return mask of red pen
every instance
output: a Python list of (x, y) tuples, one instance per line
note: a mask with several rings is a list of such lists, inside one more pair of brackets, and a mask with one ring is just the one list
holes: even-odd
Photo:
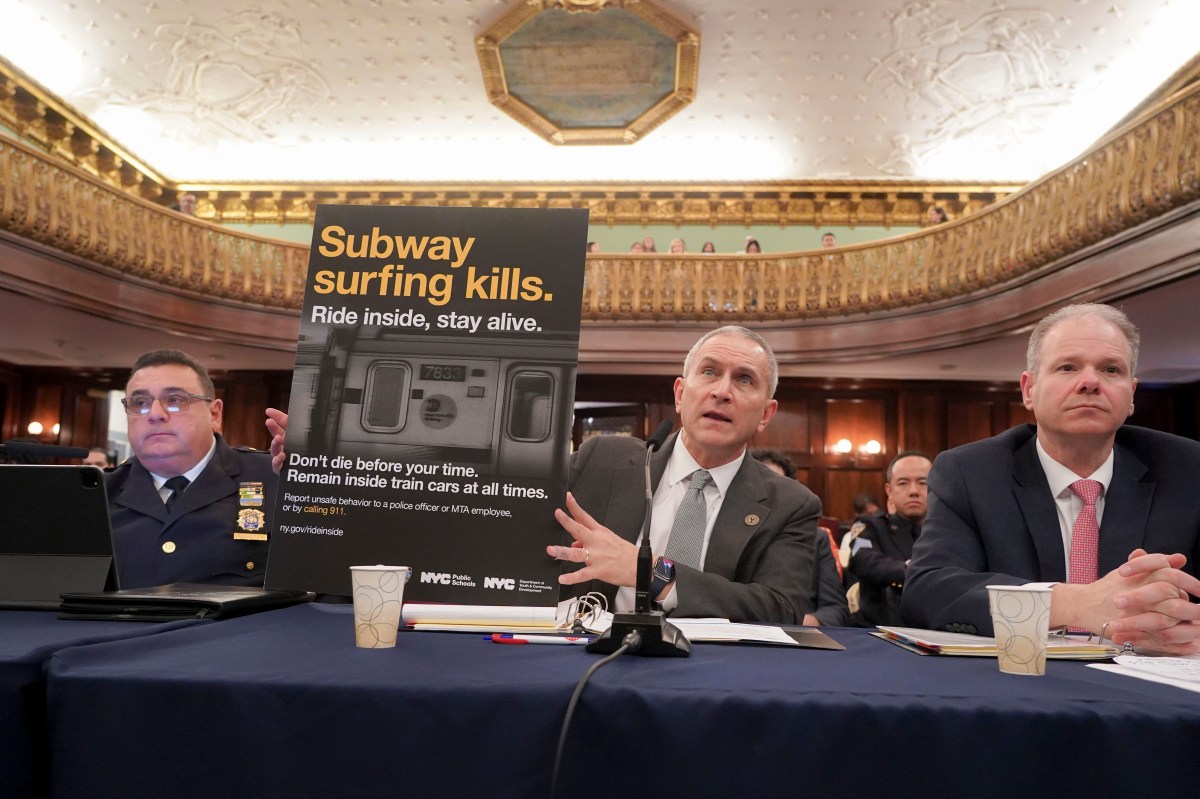
[(587, 637), (572, 636), (540, 635), (535, 634), (525, 635), (517, 635), (496, 633), (491, 635), (490, 640), (495, 643), (504, 644), (520, 644), (585, 645), (591, 642)]

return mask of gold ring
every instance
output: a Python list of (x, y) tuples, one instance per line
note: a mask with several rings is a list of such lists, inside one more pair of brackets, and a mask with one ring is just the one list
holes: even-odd
[(585, 556), (584, 564), (585, 562), (585, 564), (589, 562), (590, 558), (590, 551), (586, 548), (584, 548)]

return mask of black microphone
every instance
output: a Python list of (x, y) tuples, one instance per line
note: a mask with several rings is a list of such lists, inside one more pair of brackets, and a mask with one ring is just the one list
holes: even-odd
[(46, 444), (30, 441), (10, 440), (0, 445), (0, 454), (5, 454), (11, 458), (29, 458), (35, 460), (46, 458), (83, 458), (87, 457), (89, 450), (85, 448)]
[(631, 613), (616, 613), (609, 629), (586, 646), (588, 652), (610, 654), (627, 642), (632, 645), (628, 653), (655, 657), (668, 656), (685, 657), (690, 654), (690, 643), (678, 628), (666, 621), (663, 611), (651, 610), (650, 586), (652, 554), (649, 540), (653, 495), (650, 465), (651, 455), (659, 449), (673, 428), (673, 421), (663, 420), (646, 442), (645, 475), (645, 507), (638, 554), (635, 587), (635, 610)]
[(644, 517), (640, 537), (641, 541), (637, 558), (635, 611), (641, 613), (651, 611), (650, 590), (652, 562), (653, 558), (649, 540), (653, 495), (650, 467), (651, 455), (660, 448), (673, 428), (673, 422), (669, 419), (664, 419), (646, 441), (646, 455), (644, 464), (645, 482), (645, 494)]

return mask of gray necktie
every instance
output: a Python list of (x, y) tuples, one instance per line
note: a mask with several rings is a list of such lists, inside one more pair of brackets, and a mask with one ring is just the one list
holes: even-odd
[(692, 473), (690, 483), (683, 499), (677, 509), (665, 555), (667, 559), (699, 569), (706, 525), (706, 503), (702, 492), (711, 479), (711, 473), (701, 468)]

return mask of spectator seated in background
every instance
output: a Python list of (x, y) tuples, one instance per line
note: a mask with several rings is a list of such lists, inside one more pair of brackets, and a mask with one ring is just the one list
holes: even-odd
[(873, 495), (867, 492), (862, 492), (855, 496), (852, 502), (852, 506), (856, 516), (874, 514), (879, 512), (880, 508), (879, 503)]
[(122, 588), (137, 588), (176, 582), (190, 582), (262, 586), (267, 561), (268, 514), (272, 513), (277, 480), (267, 453), (229, 447), (217, 431), (221, 428), (222, 404), (204, 367), (190, 356), (175, 350), (159, 350), (143, 354), (133, 366), (122, 402), (127, 414), (132, 457), (105, 474), (119, 583)]
[(96, 447), (89, 449), (88, 455), (81, 461), (85, 465), (92, 465), (102, 469), (111, 468), (113, 465), (108, 452), (102, 448)]
[(891, 511), (888, 515), (878, 513), (861, 516), (852, 527), (850, 569), (859, 582), (859, 610), (855, 620), (863, 626), (902, 625), (901, 601), (914, 543), (920, 535), (927, 508), (927, 478), (931, 465), (930, 459), (920, 451), (906, 451), (898, 454), (887, 467), (885, 489)]
[(1200, 556), (1200, 505), (1195, 494), (1200, 481), (1200, 442), (1123, 424), (1132, 413), (1140, 334), (1125, 315), (1109, 305), (1083, 304), (1066, 306), (1039, 321), (1029, 339), (1026, 367), (1020, 381), (1024, 403), (1037, 421), (940, 454), (929, 476), (930, 506), (923, 532), (915, 547), (903, 602), (904, 616), (911, 625), (990, 635), (992, 630), (986, 585), (1038, 583), (1052, 586), (1050, 625), (1105, 634), (1118, 644), (1130, 643), (1139, 649), (1174, 654), (1200, 654), (1200, 606), (1189, 599), (1200, 596), (1195, 564)]
[(747, 236), (745, 243), (745, 254), (757, 254), (762, 252), (761, 247), (757, 239)]
[(710, 241), (706, 241), (702, 246), (701, 253), (716, 254), (715, 245)]
[(686, 244), (682, 238), (674, 238), (670, 244), (670, 252), (674, 254), (681, 254), (686, 253)]
[[(849, 624), (850, 616), (841, 574), (836, 562), (830, 530), (817, 538), (813, 574), (813, 590), (803, 624), (813, 626), (845, 626)], [(796, 480), (796, 467), (789, 457), (775, 449), (759, 448), (751, 451), (751, 456), (758, 460), (777, 473), (792, 480)]]
[(928, 215), (930, 224), (940, 224), (948, 221), (948, 216), (945, 210), (941, 207), (935, 206), (931, 206)]
[(821, 244), (822, 248), (832, 248), (836, 247), (836, 237), (834, 233), (830, 232), (827, 232), (822, 235)]

